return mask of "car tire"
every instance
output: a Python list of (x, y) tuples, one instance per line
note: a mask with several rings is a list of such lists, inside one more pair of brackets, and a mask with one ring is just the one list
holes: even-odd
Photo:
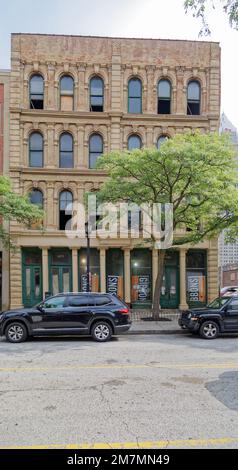
[(217, 323), (213, 321), (205, 321), (201, 326), (199, 332), (200, 336), (205, 339), (209, 339), (209, 340), (217, 338), (217, 337), (219, 333), (219, 327)]
[(98, 321), (97, 323), (93, 324), (91, 331), (91, 334), (94, 340), (98, 342), (105, 342), (110, 340), (112, 336), (113, 333), (112, 328), (108, 322), (104, 321)]
[(12, 323), (8, 325), (5, 331), (6, 340), (12, 343), (18, 343), (26, 341), (28, 335), (26, 327), (21, 323), (19, 322), (12, 322)]

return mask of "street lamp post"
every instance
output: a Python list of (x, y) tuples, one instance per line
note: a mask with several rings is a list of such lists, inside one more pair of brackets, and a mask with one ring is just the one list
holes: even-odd
[(87, 292), (89, 292), (91, 291), (90, 286), (90, 239), (89, 235), (90, 235), (89, 227), (89, 223), (87, 221), (85, 224), (85, 230), (87, 241), (87, 265), (86, 270), (87, 268), (87, 275), (86, 273), (87, 279)]

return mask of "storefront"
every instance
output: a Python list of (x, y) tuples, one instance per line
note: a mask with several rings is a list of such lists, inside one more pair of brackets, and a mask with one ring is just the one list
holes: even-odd
[(204, 306), (207, 301), (207, 259), (205, 250), (188, 250), (186, 258), (186, 282), (187, 302), (189, 307), (197, 307)]
[[(115, 294), (130, 304), (134, 309), (145, 308), (150, 308), (153, 300), (153, 286), (156, 280), (158, 261), (158, 252), (153, 252), (153, 264), (152, 260), (152, 250), (143, 248), (123, 250), (119, 248), (111, 248), (105, 249), (90, 248), (90, 291), (95, 292), (106, 291)], [(60, 292), (79, 291), (83, 292), (87, 291), (87, 248), (78, 249), (56, 248), (52, 249), (24, 248), (22, 252), (22, 300), (24, 307), (32, 306), (41, 301), (47, 291), (53, 296)], [(166, 255), (160, 303), (162, 308), (172, 309), (181, 308), (194, 307), (205, 305), (207, 300), (207, 250), (185, 250), (181, 249), (175, 250), (169, 250)]]
[(106, 288), (107, 292), (115, 294), (122, 299), (124, 298), (124, 254), (122, 250), (117, 248), (113, 249), (108, 249), (106, 252)]
[[(100, 292), (100, 261), (99, 250), (95, 248), (90, 248), (90, 274), (89, 278), (90, 286), (90, 290), (93, 292)], [(80, 249), (78, 253), (79, 275), (79, 291), (86, 292), (87, 290), (87, 249)]]
[(35, 250), (29, 249), (24, 249), (22, 252), (22, 283), (23, 299), (23, 303), (24, 307), (30, 307), (36, 304), (42, 300), (42, 255), (41, 250), (36, 248)]
[(152, 300), (152, 255), (151, 250), (147, 249), (135, 249), (131, 251), (131, 302), (133, 308), (150, 308)]

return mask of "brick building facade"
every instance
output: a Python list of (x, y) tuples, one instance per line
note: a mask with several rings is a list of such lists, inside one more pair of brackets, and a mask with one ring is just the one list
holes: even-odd
[[(9, 157), (9, 105), (10, 83), (10, 71), (6, 70), (0, 70), (0, 174), (8, 175)], [(0, 308), (4, 309), (8, 307), (9, 303), (9, 254), (7, 250), (0, 244)], [(3, 228), (8, 229), (8, 224), (5, 223)]]
[[(208, 42), (45, 35), (13, 34), (11, 64), (10, 174), (15, 188), (20, 194), (31, 193), (32, 201), (43, 204), (45, 212), (44, 229), (43, 234), (36, 226), (28, 230), (16, 223), (11, 223), (11, 234), (16, 238), (20, 249), (10, 257), (10, 306), (31, 305), (41, 299), (45, 292), (52, 292), (84, 289), (86, 239), (67, 239), (62, 228), (64, 201), (83, 202), (85, 192), (97, 190), (106, 177), (106, 173), (93, 167), (99, 153), (142, 146), (152, 147), (160, 144), (162, 139), (197, 127), (205, 132), (218, 130), (220, 106), (220, 49), (217, 43)], [(110, 291), (113, 282), (117, 282), (117, 291), (126, 301), (136, 307), (150, 305), (155, 281), (158, 270), (158, 251), (150, 248), (139, 249), (133, 240), (115, 238), (108, 240), (92, 239), (91, 268), (93, 290)], [(170, 308), (186, 308), (188, 303), (198, 305), (216, 296), (218, 291), (217, 240), (210, 240), (192, 247), (186, 246), (173, 249), (167, 258), (162, 296), (162, 306)], [(140, 284), (142, 277), (147, 284), (146, 294), (140, 298)]]

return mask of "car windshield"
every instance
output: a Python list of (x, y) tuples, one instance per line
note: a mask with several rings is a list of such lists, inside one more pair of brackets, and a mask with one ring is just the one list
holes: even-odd
[(211, 302), (206, 306), (212, 309), (219, 309), (231, 298), (227, 297), (220, 297), (215, 299)]

